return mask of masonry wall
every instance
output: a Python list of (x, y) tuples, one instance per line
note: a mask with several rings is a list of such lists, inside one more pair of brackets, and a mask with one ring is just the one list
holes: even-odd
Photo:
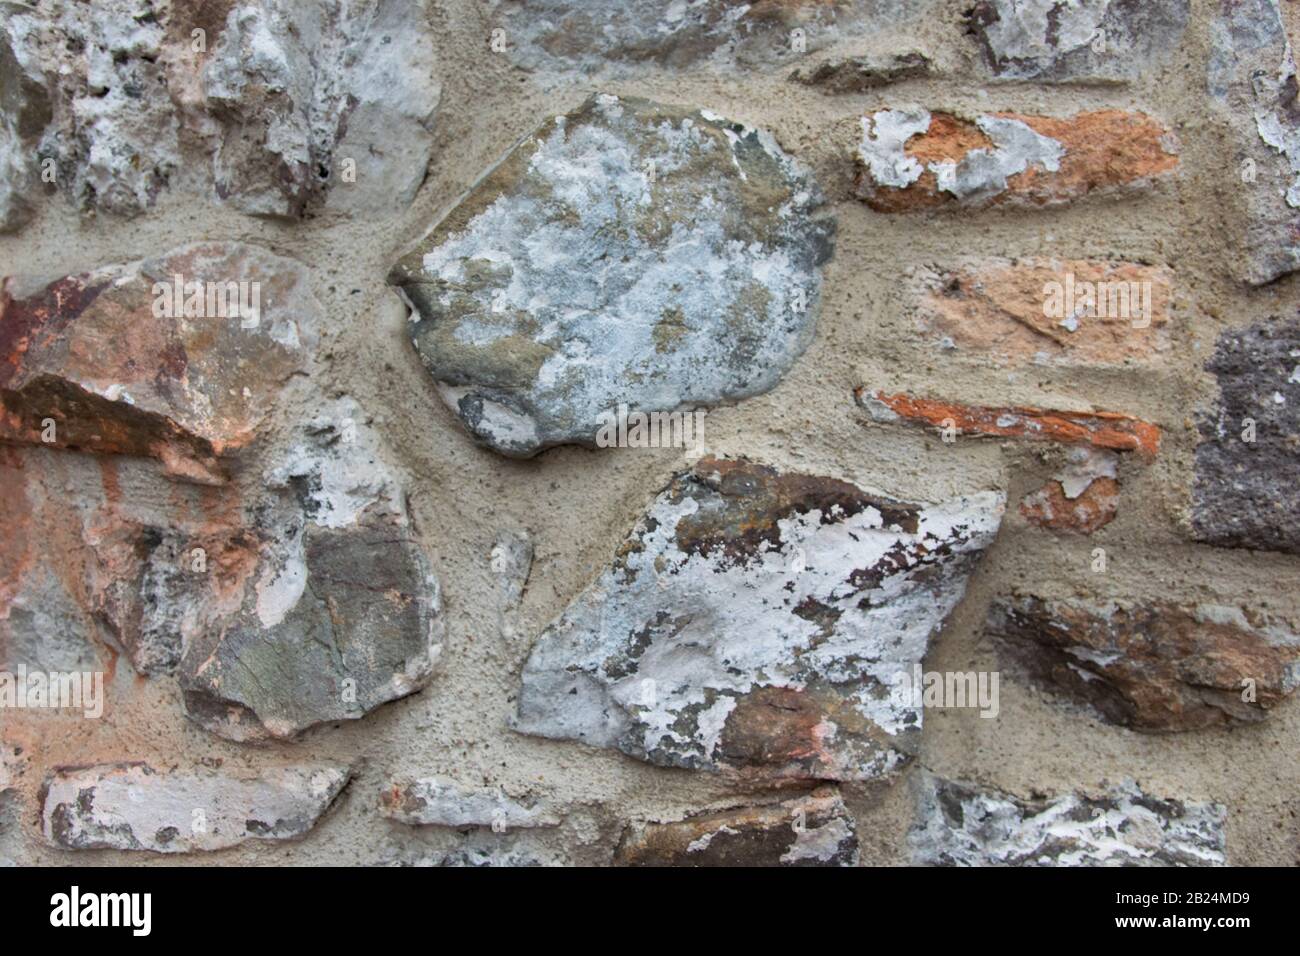
[[(1300, 118), (1291, 50), (1300, 12), (1294, 1), (1089, 2), (1046, 19), (1051, 2), (782, 4), (362, 3), (350, 16), (288, 3), (113, 3), (0, 5), (0, 328), (4, 536), (0, 548), (0, 672), (105, 674), (102, 717), (36, 706), (0, 708), (0, 858), (17, 863), (1035, 864), (1296, 862), (1300, 655), (1300, 412)], [(704, 407), (702, 441), (685, 448), (598, 447), (588, 409), (624, 402), (649, 411)], [(154, 282), (174, 276), (260, 283), (258, 323), (168, 312)], [(899, 694), (898, 674), (998, 675), (988, 707), (943, 707)], [(1063, 296), (1092, 282), (1133, 291), (1128, 313), (1099, 316)], [(611, 238), (630, 206), (601, 211), (631, 175), (648, 198), (627, 236)], [(567, 239), (558, 265), (528, 241), (552, 226)], [(544, 389), (539, 365), (576, 386)]]

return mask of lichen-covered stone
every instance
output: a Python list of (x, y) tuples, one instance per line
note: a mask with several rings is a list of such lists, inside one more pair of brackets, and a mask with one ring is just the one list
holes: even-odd
[(41, 827), (46, 840), (57, 847), (76, 850), (104, 849), (174, 853), (221, 850), (250, 840), (281, 841), (300, 837), (309, 831), (337, 798), (350, 778), (349, 769), (339, 766), (267, 767), (253, 776), (205, 769), (160, 771), (140, 762), (54, 770), (46, 779), (41, 790)]
[(1277, 0), (1233, 0), (1219, 4), (1219, 13), (1211, 24), (1211, 51), (1208, 81), (1209, 93), (1229, 129), (1235, 149), (1229, 167), (1244, 209), (1245, 233), (1236, 241), (1232, 268), (1245, 281), (1259, 286), (1300, 268), (1300, 106), (1297, 102), (1297, 69)]
[(493, 0), (488, 20), (496, 34), (489, 38), (492, 49), (509, 57), (518, 66), (547, 73), (593, 75), (651, 70), (679, 70), (696, 66), (719, 68), (774, 68), (800, 62), (804, 57), (846, 38), (868, 35), (899, 24), (919, 21), (935, 5), (929, 0), (764, 0), (742, 4), (732, 0), (565, 0)]
[(1159, 798), (1147, 795), (1131, 780), (1095, 795), (1080, 792), (1023, 799), (993, 789), (939, 778), (928, 773), (918, 775), (918, 821), (908, 836), (915, 862), (925, 865), (960, 866), (1219, 866), (1225, 864), (1226, 809), (1218, 804)]
[(825, 787), (809, 795), (775, 804), (703, 814), (675, 822), (634, 824), (625, 831), (614, 859), (615, 865), (704, 867), (843, 866), (857, 865), (858, 841), (854, 822), (836, 791)]
[(554, 827), (560, 824), (560, 817), (544, 803), (511, 799), (502, 790), (487, 788), (466, 788), (433, 778), (394, 781), (381, 795), (380, 810), (385, 817), (410, 825), (431, 825), (447, 827), (488, 827), (498, 832), (519, 828)]
[[(30, 135), (41, 159), (54, 161), (55, 181), (80, 209), (134, 215), (153, 205), (163, 190), (179, 184), (258, 216), (296, 217), (325, 208), (361, 215), (387, 214), (409, 204), (424, 177), (432, 145), (432, 122), (439, 98), (432, 43), (421, 6), (393, 0), (365, 0), (344, 4), (300, 4), (284, 0), (235, 0), (216, 4), (190, 0), (100, 0), (96, 3), (10, 4), (0, 30), (27, 75), (42, 78), (50, 105), (41, 130)], [(0, 121), (0, 161), (6, 155), (4, 123)]]
[(1161, 123), (1141, 113), (1104, 109), (1063, 118), (1006, 113), (980, 114), (973, 119), (918, 109), (884, 109), (864, 116), (857, 154), (856, 195), (877, 212), (900, 213), (949, 205), (979, 208), (995, 204), (1012, 204), (1033, 208), (1067, 204), (1094, 192), (1144, 189), (1178, 167), (1178, 140)]
[(16, 3), (0, 2), (0, 233), (16, 231), (30, 219), (35, 211), (32, 197), (38, 187), (36, 145), (51, 116), (49, 97), (35, 64), (19, 60), (21, 34), (15, 28), (14, 17), (28, 8)]
[(817, 215), (823, 199), (810, 174), (763, 132), (699, 112), (600, 94), (567, 115), (550, 119), (513, 149), (389, 275), (414, 307), (412, 341), (445, 400), (479, 441), (506, 455), (525, 457), (562, 442), (595, 445), (599, 429), (621, 402), (642, 413), (734, 401), (770, 390), (812, 340), (822, 287), (819, 266), (830, 257), (833, 221)]
[(267, 484), (288, 494), (263, 505), (258, 562), (237, 613), (196, 635), (186, 648), (179, 670), (188, 715), (211, 731), (236, 740), (291, 737), (318, 723), (359, 718), (380, 705), (415, 692), (427, 683), (441, 654), (443, 629), (439, 586), (417, 541), (400, 487), (380, 456), (379, 444), (356, 403), (346, 399), (324, 406), (283, 462), (267, 475)]
[(307, 270), (298, 262), (238, 243), (203, 243), (180, 248), (161, 257), (66, 277), (51, 283), (9, 277), (0, 282), (0, 441), (41, 444), (100, 453), (148, 456), (159, 459), (170, 474), (207, 484), (222, 484), (229, 478), (223, 459), (252, 443), (286, 381), (308, 368), (323, 310), (311, 291)]
[(983, 64), (991, 75), (1002, 79), (1047, 82), (1121, 82), (1133, 79), (1165, 62), (1177, 48), (1188, 20), (1189, 0), (981, 0), (966, 12), (971, 34), (981, 50)]
[(658, 496), (606, 569), (539, 638), (523, 670), (515, 727), (523, 732), (613, 748), (657, 765), (725, 771), (744, 778), (862, 780), (886, 775), (906, 762), (919, 737), (921, 709), (891, 692), (898, 677), (922, 659), (930, 639), (962, 596), (967, 576), (995, 534), (1003, 511), (1000, 493), (985, 492), (927, 508), (875, 498), (845, 481), (775, 470), (743, 460), (703, 459)]
[(995, 602), (989, 612), (988, 631), (999, 639), (1001, 646), (1036, 680), (1094, 708), (1109, 721), (1143, 731), (1182, 731), (1236, 722), (1258, 721), (1300, 685), (1300, 637), (1294, 630), (1257, 613), (1216, 605), (1185, 606), (1172, 603), (1096, 603), (1050, 600), (1028, 595), (1018, 595)]
[(1300, 554), (1300, 497), (1296, 493), (1296, 475), (1300, 473), (1300, 320), (1274, 318), (1245, 328), (1224, 330), (1206, 367), (1215, 377), (1218, 393), (1215, 403), (1198, 418), (1200, 441), (1196, 449), (1191, 518), (1196, 538), (1216, 545)]

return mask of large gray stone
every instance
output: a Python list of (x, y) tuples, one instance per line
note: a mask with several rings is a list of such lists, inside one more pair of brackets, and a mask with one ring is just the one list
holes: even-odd
[(1213, 866), (1225, 864), (1226, 812), (1222, 805), (1150, 797), (1130, 781), (1096, 795), (1079, 792), (1024, 800), (997, 790), (948, 780), (926, 773), (918, 775), (918, 819), (909, 836), (915, 862), (926, 865), (963, 866)]
[(967, 13), (971, 34), (980, 48), (984, 68), (999, 79), (1047, 82), (1121, 82), (1135, 78), (1167, 61), (1178, 47), (1189, 17), (1189, 0), (980, 0)]
[(401, 488), (383, 461), (377, 439), (355, 402), (346, 398), (324, 406), (283, 461), (267, 475), (267, 486), (285, 493), (258, 503), (256, 532), (260, 540), (255, 567), (247, 574), (240, 610), (194, 636), (185, 649), (179, 670), (186, 708), (192, 718), (215, 733), (237, 740), (291, 737), (321, 722), (358, 719), (382, 704), (413, 693), (426, 685), (441, 654), (443, 629), (439, 584), (418, 544)]
[(1235, 150), (1230, 154), (1233, 177), (1243, 198), (1245, 234), (1236, 241), (1232, 267), (1243, 280), (1258, 286), (1300, 268), (1300, 115), (1296, 66), (1277, 0), (1234, 0), (1221, 4), (1221, 12), (1211, 24), (1212, 45), (1208, 81), (1210, 95), (1228, 127)]
[(46, 840), (63, 849), (105, 849), (175, 853), (221, 850), (250, 840), (281, 841), (300, 837), (310, 830), (343, 790), (351, 775), (347, 767), (322, 765), (263, 769), (255, 776), (227, 773), (207, 769), (160, 771), (140, 762), (55, 770), (46, 778), (41, 791), (41, 827)]
[(506, 455), (526, 457), (559, 443), (595, 444), (602, 421), (621, 403), (645, 413), (739, 400), (772, 389), (812, 339), (820, 297), (820, 265), (831, 256), (834, 222), (817, 215), (823, 199), (809, 172), (782, 151), (770, 135), (712, 115), (601, 93), (570, 114), (550, 119), (503, 158), (389, 275), (414, 307), (412, 341), (445, 399), (479, 441)]
[(1214, 406), (1198, 418), (1200, 441), (1195, 452), (1195, 476), (1192, 498), (1192, 522), (1196, 538), (1217, 545), (1300, 554), (1300, 498), (1296, 494), (1296, 477), (1300, 472), (1300, 320), (1271, 319), (1248, 327), (1223, 331), (1206, 367), (1215, 377), (1219, 392)]
[(741, 460), (704, 459), (660, 493), (605, 571), (541, 635), (524, 667), (515, 727), (522, 732), (612, 748), (657, 765), (723, 771), (754, 780), (803, 779), (862, 780), (885, 776), (906, 762), (920, 737), (921, 711), (915, 698), (893, 692), (926, 652), (928, 641), (963, 595), (967, 576), (997, 531), (1003, 507), (1001, 495), (989, 491), (929, 508), (873, 498), (852, 484), (829, 478), (785, 473)]

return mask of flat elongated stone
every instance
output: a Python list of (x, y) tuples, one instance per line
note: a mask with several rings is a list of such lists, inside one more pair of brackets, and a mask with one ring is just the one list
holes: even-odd
[(688, 68), (693, 66), (765, 68), (791, 64), (843, 38), (875, 34), (882, 29), (920, 20), (935, 5), (929, 0), (768, 0), (755, 3), (737, 3), (732, 0), (688, 0), (666, 3), (661, 0), (493, 0), (489, 21), (496, 32), (489, 39), (492, 49), (508, 57), (514, 64), (528, 69), (565, 74), (594, 74)]
[(526, 457), (559, 443), (596, 444), (599, 431), (621, 402), (643, 413), (740, 400), (772, 389), (812, 339), (820, 295), (820, 265), (830, 257), (833, 221), (816, 216), (823, 199), (809, 172), (782, 151), (770, 135), (711, 114), (600, 94), (573, 112), (547, 121), (482, 178), (445, 220), (393, 268), (389, 278), (414, 306), (412, 341), (445, 400), (479, 441), (506, 455)]
[(254, 776), (229, 774), (212, 770), (160, 771), (140, 762), (56, 770), (47, 777), (41, 790), (41, 824), (45, 839), (64, 849), (105, 849), (175, 853), (221, 850), (251, 840), (280, 841), (301, 837), (310, 830), (346, 786), (351, 772), (342, 766), (266, 768)]
[(964, 866), (1224, 866), (1226, 811), (1222, 805), (1148, 796), (1131, 780), (1095, 796), (1079, 792), (1024, 800), (1000, 791), (923, 774), (918, 779), (918, 821), (909, 835), (915, 862), (925, 865)]
[(616, 865), (709, 867), (714, 866), (851, 866), (857, 863), (858, 845), (855, 823), (837, 793), (828, 787), (809, 795), (777, 804), (703, 814), (675, 822), (634, 824), (625, 831), (614, 860)]
[(1161, 123), (1141, 113), (1104, 109), (1063, 118), (1006, 113), (981, 114), (971, 119), (923, 109), (880, 110), (862, 118), (862, 136), (857, 153), (856, 195), (878, 212), (901, 213), (953, 204), (976, 208), (1005, 203), (1034, 207), (1066, 204), (1094, 192), (1145, 188), (1178, 168), (1177, 139)]
[(1257, 722), (1300, 684), (1300, 634), (1259, 615), (1248, 616), (1239, 609), (1214, 605), (1182, 606), (1171, 603), (1137, 604), (1092, 604), (1019, 595), (996, 602), (989, 611), (988, 629), (1035, 679), (1095, 708), (1109, 721), (1144, 731), (1181, 731), (1236, 722)]
[(980, 0), (967, 13), (971, 34), (980, 47), (983, 64), (991, 75), (1003, 79), (1048, 82), (1125, 82), (1159, 66), (1177, 49), (1188, 20), (1189, 0)]
[(178, 672), (188, 714), (211, 731), (238, 741), (291, 737), (322, 722), (357, 719), (380, 705), (415, 692), (426, 685), (442, 652), (441, 591), (417, 542), (400, 487), (382, 459), (378, 442), (356, 403), (345, 399), (322, 408), (318, 417), (303, 428), (303, 439), (267, 478), (268, 484), (291, 493), (265, 516), (255, 573), (250, 576), (238, 611), (194, 636), (185, 648)]
[(890, 692), (898, 676), (922, 659), (929, 639), (963, 595), (966, 578), (999, 526), (1003, 503), (1000, 494), (986, 491), (929, 508), (887, 501), (836, 479), (784, 473), (743, 460), (703, 459), (659, 495), (605, 570), (539, 638), (523, 670), (515, 727), (523, 732), (613, 748), (658, 765), (723, 771), (761, 780), (786, 778), (860, 780), (884, 776), (906, 762), (920, 732), (920, 708)]
[(1159, 451), (1161, 430), (1154, 424), (1114, 412), (1078, 412), (1014, 406), (1000, 407), (972, 405), (860, 387), (855, 393), (858, 404), (878, 423), (902, 423), (954, 430), (959, 434), (1075, 444), (1119, 451), (1137, 451), (1150, 458)]
[(307, 270), (298, 263), (249, 245), (209, 242), (184, 247), (162, 257), (63, 278), (48, 284), (10, 278), (0, 283), (0, 440), (158, 458), (170, 474), (207, 484), (222, 484), (229, 476), (221, 460), (253, 442), (286, 380), (307, 368), (323, 309), (310, 291)]
[(1300, 471), (1300, 319), (1272, 319), (1245, 328), (1224, 330), (1205, 369), (1215, 376), (1219, 394), (1214, 404), (1197, 419), (1200, 438), (1195, 454), (1195, 478), (1192, 493), (1192, 525), (1197, 539), (1217, 545), (1300, 554), (1300, 497), (1296, 493), (1295, 477)]
[(827, 93), (860, 93), (905, 80), (930, 76), (935, 71), (931, 59), (923, 53), (914, 50), (903, 53), (894, 52), (878, 55), (866, 55), (828, 60), (810, 68), (797, 70), (791, 74), (791, 79)]
[(919, 325), (946, 347), (1003, 365), (1045, 364), (1075, 367), (1120, 367), (1157, 364), (1168, 349), (1173, 275), (1169, 269), (1119, 261), (1030, 258), (1013, 262), (1003, 259), (980, 262), (977, 266), (926, 276), (918, 295)]
[(1207, 80), (1210, 97), (1229, 128), (1235, 150), (1235, 177), (1245, 216), (1244, 233), (1234, 245), (1241, 253), (1233, 257), (1233, 270), (1245, 281), (1259, 286), (1300, 268), (1300, 108), (1295, 61), (1277, 0), (1235, 0), (1219, 4), (1219, 13), (1211, 25), (1211, 53)]
[(384, 816), (405, 824), (453, 827), (489, 827), (498, 832), (517, 828), (554, 827), (560, 824), (560, 817), (543, 803), (523, 802), (507, 797), (503, 791), (489, 788), (464, 788), (432, 777), (412, 780), (395, 781), (381, 794), (380, 809)]

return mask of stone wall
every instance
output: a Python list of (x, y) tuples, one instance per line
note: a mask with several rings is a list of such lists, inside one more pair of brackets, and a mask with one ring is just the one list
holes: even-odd
[(1300, 860), (1300, 494), (1300, 105), (1291, 44), (1300, 32), (1296, 0), (589, 0), (309, 3), (288, 0), (0, 2), (0, 862), (682, 865), (1292, 864)]

